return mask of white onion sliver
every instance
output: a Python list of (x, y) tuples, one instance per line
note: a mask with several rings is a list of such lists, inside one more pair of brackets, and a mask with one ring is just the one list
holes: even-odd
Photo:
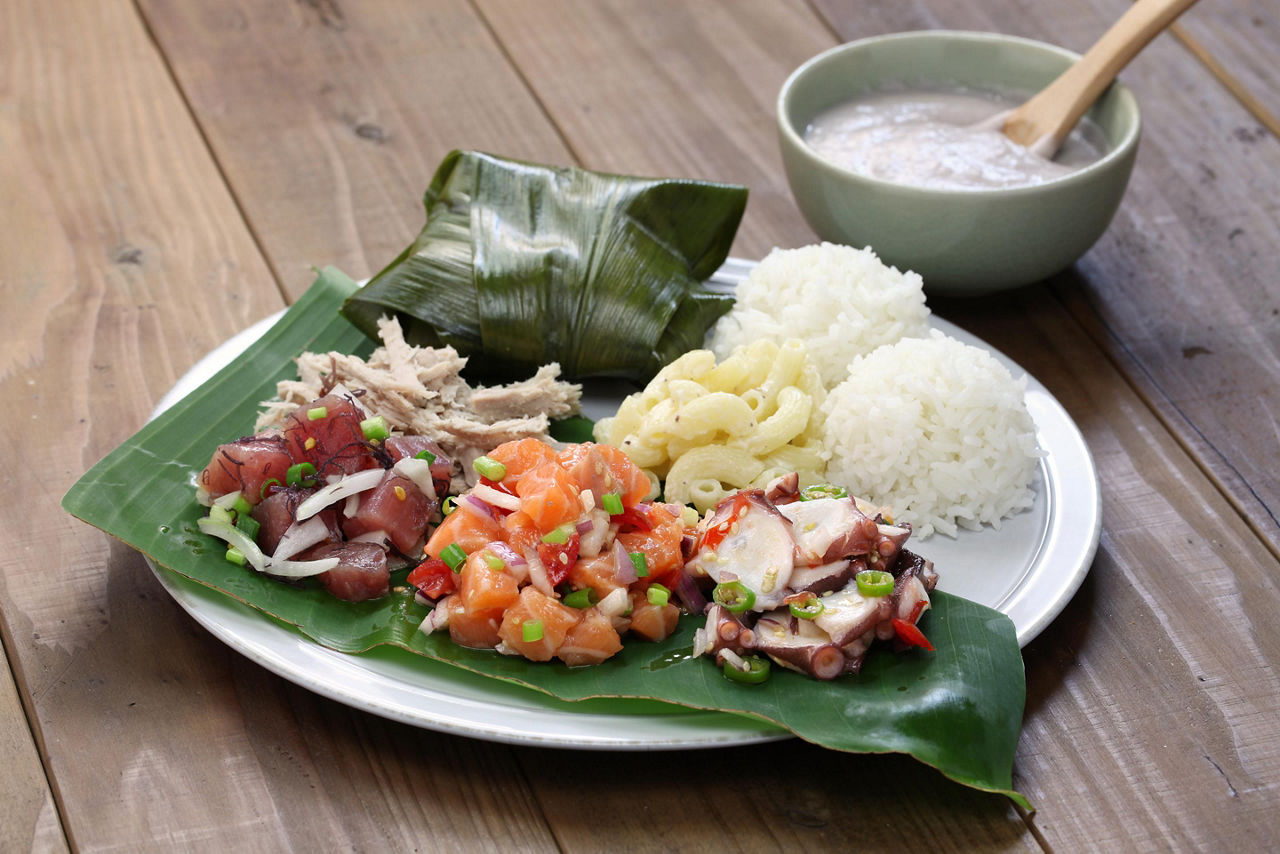
[(471, 494), (475, 497), (493, 506), (512, 511), (518, 511), (521, 507), (521, 501), (519, 497), (480, 483), (473, 488)]
[(545, 566), (536, 553), (530, 551), (525, 554), (528, 565), (530, 582), (538, 591), (549, 597), (554, 597), (554, 591), (550, 583)]
[(319, 574), (335, 568), (340, 562), (337, 557), (308, 561), (277, 560), (266, 556), (253, 540), (242, 531), (227, 523), (204, 517), (197, 521), (200, 531), (223, 540), (238, 548), (255, 570), (283, 577), (298, 578)]
[(384, 469), (376, 468), (363, 470), (346, 476), (340, 480), (325, 486), (299, 504), (296, 513), (296, 519), (300, 521), (308, 519), (330, 505), (351, 495), (376, 487), (382, 480), (386, 473)]
[(348, 542), (356, 543), (354, 542), (371, 543), (386, 546), (389, 541), (389, 536), (387, 532), (382, 530), (374, 530), (348, 539)]
[(599, 555), (604, 549), (610, 529), (608, 513), (599, 509), (591, 510), (589, 515), (592, 523), (591, 529), (580, 536), (580, 557), (590, 558)]
[(287, 560), (310, 547), (326, 541), (330, 536), (330, 531), (326, 523), (319, 516), (314, 516), (304, 521), (294, 522), (281, 537), (272, 556), (272, 560)]
[(343, 516), (347, 518), (352, 518), (358, 513), (360, 505), (360, 494), (356, 493), (347, 497), (343, 509)]
[(228, 510), (232, 509), (236, 502), (241, 496), (242, 493), (239, 489), (212, 500), (211, 506), (216, 506)]
[(412, 481), (429, 500), (436, 500), (437, 496), (431, 471), (431, 463), (424, 459), (407, 457), (398, 461), (393, 465), (392, 470)]
[(629, 597), (625, 588), (616, 588), (599, 601), (596, 606), (605, 616), (612, 617), (620, 616), (626, 612), (630, 603)]

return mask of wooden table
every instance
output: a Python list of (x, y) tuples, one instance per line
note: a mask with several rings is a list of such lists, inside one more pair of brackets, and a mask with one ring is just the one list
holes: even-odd
[(83, 471), (141, 425), (159, 397), (210, 348), (300, 295), (318, 265), (335, 264), (357, 278), (375, 272), (419, 230), (421, 193), (442, 156), (455, 146), (618, 172), (720, 179), (749, 185), (752, 199), (732, 254), (749, 258), (815, 240), (790, 199), (774, 141), (773, 102), (785, 75), (807, 58), (843, 40), (898, 30), (953, 28), (1009, 32), (1083, 49), (1124, 11), (1126, 0), (1026, 3), (1003, 0), (921, 0), (912, 3), (455, 0), (93, 0), (6, 0), (0, 13), (0, 386), (3, 390), (0, 714), (0, 849), (643, 851), (892, 849), (1273, 850), (1280, 846), (1280, 618), (1280, 167), (1279, 2), (1200, 4), (1124, 73), (1142, 101), (1146, 133), (1129, 193), (1107, 236), (1070, 271), (1005, 297), (932, 302), (934, 309), (1009, 354), (1049, 387), (1082, 428), (1100, 470), (1105, 518), (1098, 555), (1082, 588), (1060, 617), (1024, 651), (1029, 693), (1014, 779), (1039, 812), (963, 788), (909, 759), (832, 754), (796, 742), (688, 753), (590, 753), (506, 746), (399, 725), (319, 697), (243, 659), (206, 633), (167, 595), (140, 556), (60, 511), (59, 498)]

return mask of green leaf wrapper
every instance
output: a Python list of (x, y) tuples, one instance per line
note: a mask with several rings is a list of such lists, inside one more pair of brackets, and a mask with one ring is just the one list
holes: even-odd
[(414, 243), (343, 305), (344, 315), (373, 338), (380, 314), (398, 315), (410, 343), (433, 346), (448, 344), (472, 359), (471, 370), (492, 378), (526, 377), (548, 362), (558, 362), (566, 379), (613, 376), (645, 382), (673, 357), (701, 345), (707, 329), (732, 306), (732, 298), (703, 289), (700, 284), (724, 262), (745, 207), (747, 192), (744, 187), (689, 180), (639, 178), (525, 163), (475, 152), (453, 152), (444, 159), (424, 197), (427, 222)]
[[(221, 543), (198, 532), (194, 524), (205, 512), (194, 500), (194, 479), (220, 444), (242, 435), (253, 423), (259, 402), (272, 396), (277, 380), (294, 376), (293, 360), (302, 350), (359, 352), (373, 346), (336, 311), (356, 285), (335, 270), (325, 270), (300, 301), (241, 357), (139, 431), (86, 473), (62, 499), (65, 509), (146, 554), (159, 565), (241, 601), (295, 628), (318, 643), (341, 652), (423, 656), (572, 702), (598, 697), (589, 704), (591, 712), (635, 713), (637, 698), (744, 715), (780, 726), (807, 741), (841, 751), (908, 753), (968, 787), (1004, 794), (1026, 807), (1027, 801), (1012, 789), (1011, 773), (1025, 696), (1023, 666), (1012, 623), (997, 611), (938, 592), (921, 625), (938, 652), (873, 650), (860, 674), (822, 683), (778, 668), (766, 684), (748, 687), (727, 681), (709, 658), (690, 659), (697, 618), (683, 618), (676, 634), (659, 644), (631, 640), (620, 654), (598, 666), (569, 669), (558, 662), (540, 663), (455, 646), (445, 633), (426, 636), (416, 630), (427, 610), (405, 592), (357, 605), (334, 599), (312, 582), (292, 587), (226, 562)], [(568, 436), (585, 429), (582, 420), (562, 424)]]

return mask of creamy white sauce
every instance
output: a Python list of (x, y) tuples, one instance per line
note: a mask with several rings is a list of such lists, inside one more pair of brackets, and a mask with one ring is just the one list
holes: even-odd
[(1086, 119), (1079, 123), (1052, 161), (1035, 154), (1001, 134), (992, 119), (1026, 100), (973, 90), (903, 90), (877, 92), (836, 106), (814, 117), (803, 138), (821, 157), (859, 174), (893, 183), (938, 189), (991, 189), (1033, 185), (1059, 178), (1101, 158), (1106, 148), (1102, 131)]

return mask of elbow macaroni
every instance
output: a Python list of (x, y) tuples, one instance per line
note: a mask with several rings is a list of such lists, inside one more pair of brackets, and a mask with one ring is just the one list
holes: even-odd
[(780, 345), (765, 339), (737, 349), (719, 365), (708, 350), (690, 351), (665, 367), (644, 390), (625, 398), (614, 417), (602, 419), (595, 425), (594, 439), (619, 447), (652, 478), (664, 481), (667, 501), (694, 504), (703, 514), (735, 489), (762, 486), (781, 473), (798, 471), (803, 485), (821, 481), (829, 454), (820, 441), (820, 406), (826, 394), (816, 368), (809, 364), (803, 343), (792, 339)]

